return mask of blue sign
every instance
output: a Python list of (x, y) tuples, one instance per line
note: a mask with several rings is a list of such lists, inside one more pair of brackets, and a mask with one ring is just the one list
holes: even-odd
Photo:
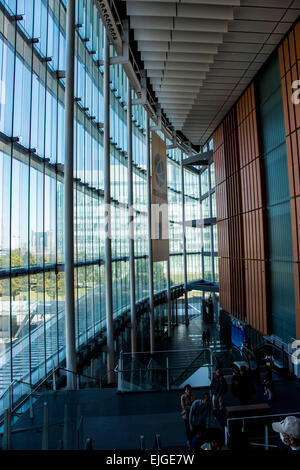
[(231, 331), (232, 343), (233, 344), (238, 347), (241, 347), (247, 338), (247, 334), (245, 329), (244, 326), (238, 323), (232, 323), (231, 327)]

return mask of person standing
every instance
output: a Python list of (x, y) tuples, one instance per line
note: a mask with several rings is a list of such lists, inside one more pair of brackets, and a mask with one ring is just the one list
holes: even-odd
[(194, 437), (199, 431), (202, 436), (210, 424), (211, 414), (210, 397), (208, 393), (203, 393), (202, 399), (194, 401), (190, 410), (189, 419), (189, 423), (191, 432)]
[(190, 446), (192, 442), (192, 436), (193, 438), (190, 428), (189, 419), (189, 415), (191, 407), (193, 403), (197, 398), (196, 397), (192, 392), (192, 388), (188, 383), (184, 388), (184, 393), (181, 397), (181, 404), (182, 410), (181, 414), (185, 424), (187, 439), (189, 443)]
[(218, 367), (213, 375), (212, 382), (211, 380), (210, 388), (212, 396), (213, 411), (216, 412), (217, 410), (217, 401), (219, 405), (219, 410), (222, 411), (224, 407), (224, 403), (223, 398), (227, 391), (227, 383), (225, 378), (220, 368)]
[(202, 342), (203, 346), (206, 346), (207, 336), (207, 334), (205, 330), (204, 330), (202, 334)]
[(241, 366), (239, 372), (237, 379), (236, 390), (236, 395), (237, 395), (239, 399), (241, 404), (248, 404), (254, 392), (254, 385), (251, 377), (249, 372), (246, 368), (245, 366)]
[(266, 397), (268, 401), (272, 399), (272, 368), (266, 365), (265, 367), (263, 381), (264, 390), (264, 394)]
[(206, 339), (208, 347), (210, 345), (210, 341), (211, 337), (210, 331), (211, 330), (207, 329), (206, 334)]
[(287, 416), (284, 420), (280, 422), (276, 422), (272, 423), (272, 427), (275, 432), (279, 433), (281, 441), (292, 451), (300, 451), (300, 419), (294, 416)]

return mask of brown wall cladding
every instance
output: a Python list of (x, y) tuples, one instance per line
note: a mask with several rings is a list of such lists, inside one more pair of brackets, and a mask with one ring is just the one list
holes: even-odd
[(225, 311), (231, 312), (231, 282), (229, 252), (229, 245), (227, 199), (227, 191), (225, 167), (224, 142), (223, 124), (221, 124), (214, 134), (213, 140), (214, 144), (215, 179), (216, 185), (216, 203), (217, 215), (218, 237), (219, 267), (220, 304)]
[(293, 103), (293, 92), (295, 97), (299, 99), (300, 95), (297, 91), (300, 88), (295, 84), (296, 88), (292, 88), (292, 83), (300, 79), (300, 22), (298, 22), (294, 29), (291, 31), (278, 50), (280, 66), (282, 91), (284, 111), (287, 152), (290, 193), (291, 214), (293, 241), (293, 255), (295, 263), (294, 267), (296, 320), (297, 339), (300, 339), (300, 281), (299, 277), (300, 245), (300, 141), (300, 104)]
[(263, 334), (268, 334), (267, 304), (266, 293), (266, 269), (264, 235), (264, 213), (262, 193), (261, 170), (261, 161), (259, 153), (257, 123), (254, 88), (254, 84), (251, 84), (236, 105), (240, 159), (243, 228), (244, 248), (245, 272), (246, 314), (248, 323)]
[(229, 313), (241, 319), (247, 318), (248, 323), (263, 334), (268, 334), (268, 329), (266, 299), (266, 280), (264, 234), (264, 214), (261, 178), (261, 163), (259, 151), (254, 89), (253, 83), (227, 116), (214, 134), (214, 154), (216, 182), (217, 224), (218, 230), (220, 306)]
[(214, 134), (214, 152), (216, 187), (217, 218), (218, 234), (219, 268), (220, 304), (223, 309), (239, 318), (244, 319), (245, 312), (244, 305), (245, 291), (244, 293), (245, 281), (243, 250), (243, 221), (241, 212), (242, 208), (242, 200), (240, 179), (239, 148), (237, 128), (236, 112), (234, 108), (227, 116)]

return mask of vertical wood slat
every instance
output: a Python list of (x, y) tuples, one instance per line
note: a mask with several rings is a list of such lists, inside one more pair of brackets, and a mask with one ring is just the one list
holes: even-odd
[(294, 271), (295, 305), (296, 313), (296, 331), (297, 339), (300, 339), (300, 310), (299, 257), (300, 237), (299, 233), (300, 227), (300, 207), (298, 210), (300, 191), (300, 164), (299, 160), (300, 146), (300, 104), (293, 103), (292, 97), (296, 89), (292, 89), (292, 83), (300, 79), (300, 24), (299, 20), (295, 27), (290, 33), (278, 50), (281, 78), (282, 95), (283, 103), (286, 138), (287, 157), (289, 185), (293, 247)]
[(256, 329), (267, 335), (266, 281), (264, 265), (265, 265), (264, 228), (263, 221), (261, 167), (258, 145), (258, 137), (255, 101), (254, 85), (252, 83), (236, 105), (237, 109), (243, 107), (244, 111), (243, 115), (238, 124), (238, 141), (245, 144), (239, 147), (240, 157), (241, 187), (243, 192), (241, 212), (243, 213), (244, 262), (245, 280), (246, 310), (247, 321)]

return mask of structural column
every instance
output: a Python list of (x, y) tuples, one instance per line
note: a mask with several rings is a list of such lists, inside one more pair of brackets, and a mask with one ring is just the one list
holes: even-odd
[[(204, 279), (204, 226), (205, 228), (204, 221), (202, 207), (202, 198), (201, 179), (201, 173), (199, 173), (199, 191), (200, 211), (200, 216), (202, 228), (201, 233), (201, 265), (202, 279)], [(204, 292), (201, 293), (204, 294)]]
[(168, 333), (168, 337), (171, 337), (172, 335), (172, 331), (171, 304), (171, 290), (170, 271), (170, 257), (169, 255), (167, 262), (167, 313)]
[(185, 298), (185, 322), (187, 326), (189, 324), (188, 307), (187, 285), (187, 264), (186, 243), (186, 237), (185, 216), (185, 197), (184, 176), (183, 157), (183, 153), (181, 150), (181, 172), (182, 194), (182, 213), (183, 235), (183, 243), (184, 265), (184, 276)]
[(75, 328), (75, 311), (74, 288), (74, 207), (73, 184), (74, 132), (74, 71), (75, 49), (75, 0), (68, 0), (66, 14), (66, 74), (65, 97), (65, 153), (64, 176), (64, 249), (65, 271), (65, 328), (66, 350), (66, 368), (72, 372), (67, 375), (67, 388), (72, 389), (76, 388), (76, 351)]
[[(213, 223), (212, 225), (211, 223), (210, 228), (211, 234), (210, 232), (211, 238), (211, 254), (212, 272), (212, 281), (215, 282), (215, 277), (214, 258), (214, 247), (213, 228)], [(209, 200), (210, 212), (210, 216), (211, 220), (213, 218), (212, 205), (212, 191), (211, 193), (212, 188), (211, 175), (210, 168), (208, 165), (207, 170), (208, 168), (209, 182)]]
[(133, 165), (132, 142), (132, 91), (128, 77), (127, 79), (127, 131), (128, 153), (128, 210), (129, 238), (129, 263), (130, 285), (130, 304), (131, 326), (131, 350), (132, 354), (136, 353), (137, 346), (136, 343), (136, 306), (135, 283), (135, 257), (134, 234), (134, 223), (133, 200)]
[(149, 267), (149, 303), (150, 325), (150, 349), (151, 355), (155, 349), (154, 328), (154, 293), (153, 270), (152, 240), (152, 223), (151, 194), (151, 161), (150, 138), (150, 121), (147, 113), (146, 124), (146, 142), (147, 164), (147, 182), (148, 204), (148, 245)]
[(107, 343), (107, 363), (108, 383), (114, 383), (114, 345), (113, 336), (114, 338), (113, 317), (112, 290), (112, 268), (111, 245), (111, 194), (110, 187), (111, 183), (110, 172), (110, 89), (109, 85), (110, 77), (110, 53), (109, 40), (105, 31), (104, 34), (104, 193), (105, 215), (106, 226), (105, 227), (105, 271), (106, 315)]

